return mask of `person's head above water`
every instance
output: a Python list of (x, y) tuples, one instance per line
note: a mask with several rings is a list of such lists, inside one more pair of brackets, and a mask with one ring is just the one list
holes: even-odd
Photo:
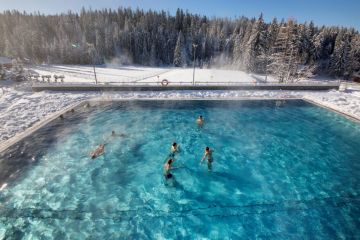
[(207, 146), (205, 150), (205, 151), (209, 151), (210, 150), (208, 146)]
[(167, 163), (170, 164), (172, 164), (173, 160), (171, 157), (170, 159), (168, 159)]
[(177, 143), (175, 142), (171, 145), (174, 147), (178, 146), (177, 145)]
[(199, 119), (202, 119), (203, 118), (201, 114), (199, 117)]

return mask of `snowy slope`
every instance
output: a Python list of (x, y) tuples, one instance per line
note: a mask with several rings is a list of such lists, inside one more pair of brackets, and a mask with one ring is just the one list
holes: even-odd
[[(120, 67), (116, 67), (112, 66), (111, 67), (101, 66), (102, 67), (97, 66), (95, 69), (98, 81), (101, 82), (128, 82), (140, 80), (160, 74), (170, 70), (166, 68), (135, 67), (131, 66)], [(38, 65), (29, 69), (40, 75), (64, 75), (65, 77), (64, 82), (82, 82), (91, 83), (95, 82), (94, 70), (92, 66), (74, 65)]]
[[(193, 80), (193, 68), (157, 68), (133, 66), (123, 66), (119, 67), (110, 66), (96, 67), (97, 82), (158, 82), (166, 78), (170, 82), (178, 82), (191, 83)], [(93, 66), (64, 65), (39, 65), (31, 68), (32, 70), (40, 75), (64, 75), (65, 77), (64, 82), (90, 83), (94, 83), (95, 80)], [(195, 82), (202, 82), (264, 82), (264, 76), (257, 76), (240, 71), (230, 70), (208, 69), (203, 69), (195, 68)], [(277, 80), (269, 76), (267, 80), (269, 82), (276, 82)]]

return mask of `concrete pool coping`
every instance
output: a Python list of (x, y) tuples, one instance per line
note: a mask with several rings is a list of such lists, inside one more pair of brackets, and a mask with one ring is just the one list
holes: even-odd
[(147, 85), (144, 83), (140, 85), (128, 84), (101, 84), (93, 85), (95, 84), (63, 83), (59, 84), (55, 83), (48, 83), (36, 82), (38, 83), (33, 83), (32, 88), (34, 92), (47, 90), (48, 91), (162, 91), (185, 90), (283, 90), (306, 91), (310, 90), (323, 91), (335, 89), (339, 90), (340, 86), (340, 82), (323, 82), (301, 83), (236, 83), (216, 85), (182, 85), (170, 84), (169, 86)]
[(262, 101), (287, 100), (302, 100), (309, 103), (337, 113), (341, 115), (350, 120), (360, 123), (360, 118), (351, 114), (349, 114), (329, 106), (304, 97), (281, 97), (277, 98), (275, 97), (271, 98), (257, 97), (234, 97), (232, 98), (168, 98), (151, 98), (113, 99), (94, 98), (80, 101), (72, 104), (65, 108), (59, 111), (54, 113), (42, 120), (36, 123), (32, 126), (28, 128), (23, 132), (14, 136), (0, 144), (0, 153), (4, 151), (13, 145), (24, 139), (32, 134), (41, 128), (68, 112), (72, 110), (88, 104), (104, 103), (133, 101), (217, 101), (243, 101), (250, 100), (259, 101), (264, 100)]

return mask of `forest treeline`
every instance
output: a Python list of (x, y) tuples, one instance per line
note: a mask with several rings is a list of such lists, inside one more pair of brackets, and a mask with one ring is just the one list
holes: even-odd
[(265, 23), (262, 14), (256, 18), (241, 17), (236, 19), (220, 18), (210, 18), (178, 9), (175, 16), (163, 11), (145, 11), (120, 8), (116, 10), (90, 10), (83, 9), (78, 13), (69, 12), (65, 14), (54, 15), (32, 14), (15, 11), (6, 11), (0, 14), (0, 56), (28, 59), (34, 63), (94, 64), (100, 64), (116, 59), (119, 63), (148, 65), (152, 66), (167, 65), (172, 65), (180, 67), (192, 65), (194, 61), (197, 66), (206, 67), (212, 66), (232, 68), (262, 74), (271, 74), (277, 76), (282, 81), (287, 81), (301, 73), (326, 74), (347, 78), (360, 70), (360, 33), (353, 28), (316, 26), (312, 22), (304, 23), (298, 23), (294, 20), (280, 20), (274, 19), (270, 22)]

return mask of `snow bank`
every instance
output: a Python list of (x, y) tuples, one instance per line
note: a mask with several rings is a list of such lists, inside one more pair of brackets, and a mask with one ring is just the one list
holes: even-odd
[(337, 111), (342, 112), (350, 116), (355, 118), (360, 119), (360, 92), (349, 92), (349, 93), (332, 90), (328, 92), (324, 93), (309, 92), (304, 94), (304, 98), (311, 100), (322, 105), (333, 109)]

